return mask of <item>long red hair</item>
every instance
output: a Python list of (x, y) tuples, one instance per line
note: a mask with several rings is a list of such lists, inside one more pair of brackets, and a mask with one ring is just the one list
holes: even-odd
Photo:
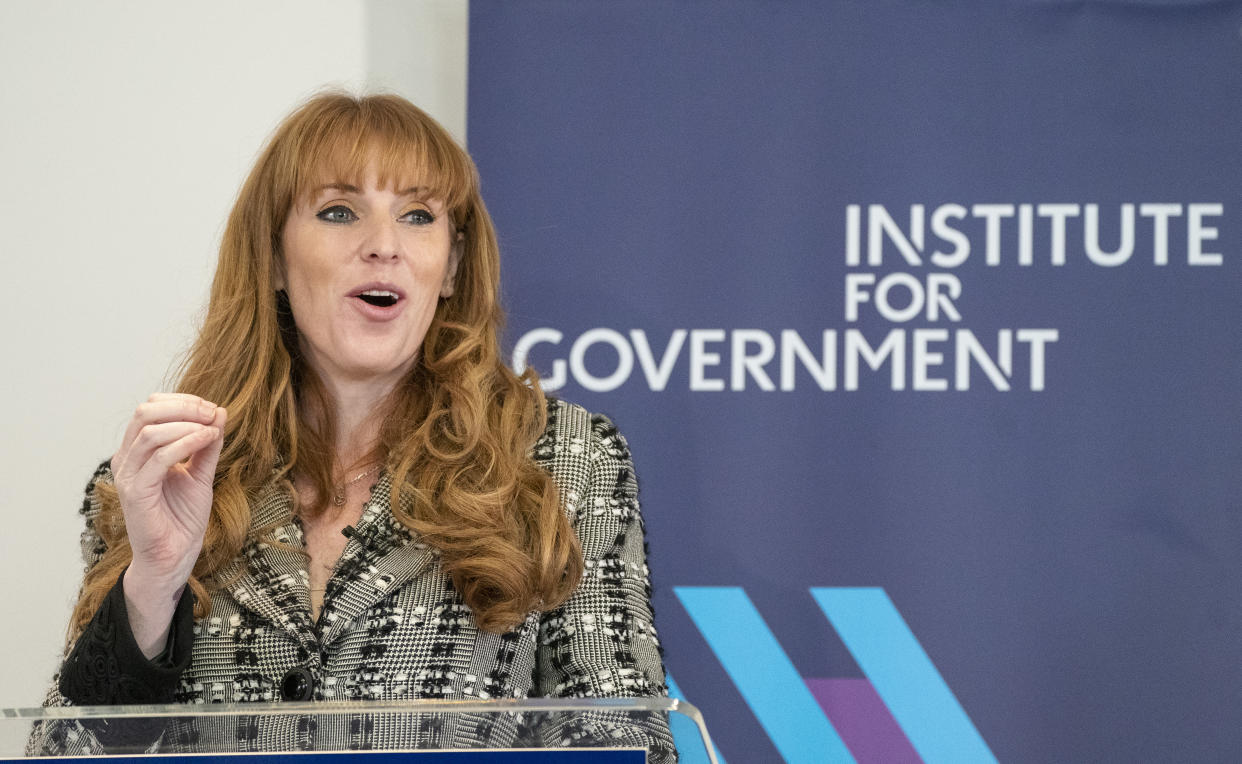
[[(329, 92), (313, 97), (280, 124), (244, 183), (225, 228), (206, 318), (183, 367), (178, 388), (228, 408), (229, 416), (204, 545), (189, 583), (197, 598), (197, 616), (208, 614), (217, 574), (238, 556), (249, 536), (266, 530), (251, 527), (249, 499), (268, 483), (297, 474), (311, 482), (318, 497), (329, 497), (334, 478), (334, 420), (318, 380), (296, 353), (297, 329), (274, 289), (284, 223), (292, 205), (323, 179), (361, 184), (368, 171), (377, 172), (381, 186), (426, 186), (429, 197), (442, 200), (463, 239), (453, 296), (441, 300), (422, 345), (418, 362), (389, 398), (377, 450), (385, 455), (395, 490), (393, 516), (440, 552), (442, 566), (484, 630), (500, 631), (518, 624), (531, 610), (552, 608), (570, 596), (582, 573), (581, 553), (550, 476), (530, 459), (530, 450), (546, 425), (545, 399), (532, 372), (518, 378), (502, 361), (498, 339), (504, 318), (499, 302), (499, 255), (495, 232), (480, 195), (477, 171), (469, 156), (436, 121), (404, 99), (393, 95), (355, 96)], [(95, 486), (101, 512), (94, 525), (107, 547), (102, 560), (87, 572), (70, 630), (74, 635), (83, 629), (132, 557), (115, 488), (103, 480)]]

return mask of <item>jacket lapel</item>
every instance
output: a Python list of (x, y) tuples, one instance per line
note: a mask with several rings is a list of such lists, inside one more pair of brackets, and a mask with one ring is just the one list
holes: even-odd
[[(422, 573), (437, 560), (437, 553), (428, 546), (413, 539), (411, 532), (397, 521), (390, 510), (392, 488), (390, 476), (386, 471), (373, 489), (362, 517), (354, 529), (328, 584), (320, 622), (322, 644), (325, 648), (351, 628), (361, 616), (376, 604)], [(408, 512), (413, 506), (407, 496), (402, 503)]]
[(220, 575), (224, 588), (238, 604), (282, 628), (311, 654), (318, 652), (310, 611), (309, 588), (306, 567), (305, 544), (300, 530), (292, 519), (291, 498), (274, 480), (252, 505), (251, 528), (273, 530), (261, 534), (263, 541), (252, 537), (246, 544), (242, 556)]

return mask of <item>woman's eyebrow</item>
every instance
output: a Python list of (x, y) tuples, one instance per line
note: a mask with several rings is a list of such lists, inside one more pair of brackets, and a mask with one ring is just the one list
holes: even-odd
[[(316, 195), (326, 190), (335, 190), (347, 193), (359, 194), (362, 191), (357, 187), (350, 184), (342, 183), (329, 183), (318, 186), (311, 190), (312, 195)], [(397, 192), (397, 196), (406, 196), (423, 195), (430, 190), (428, 186), (412, 186)]]
[(360, 193), (360, 189), (350, 184), (338, 183), (329, 183), (313, 188), (311, 194), (312, 196), (317, 195), (326, 190), (336, 190), (348, 193)]

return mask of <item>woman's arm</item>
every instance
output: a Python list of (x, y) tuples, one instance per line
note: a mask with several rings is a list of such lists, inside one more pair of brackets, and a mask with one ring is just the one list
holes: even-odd
[[(45, 698), (44, 706), (168, 703), (173, 700), (179, 676), (189, 663), (193, 648), (192, 615), (194, 599), (185, 586), (201, 546), (211, 506), (214, 473), (222, 443), (226, 411), (193, 396), (157, 394), (136, 409), (117, 454), (99, 466), (88, 485), (82, 511), (86, 525), (82, 537), (83, 558), (88, 573), (108, 551), (96, 525), (102, 508), (96, 488), (103, 483), (115, 485), (133, 558), (73, 645)], [(28, 754), (90, 753), (121, 748), (132, 750), (131, 741), (150, 743), (159, 737), (159, 727), (139, 724), (36, 723), (28, 743)]]
[(215, 471), (223, 441), (226, 410), (194, 396), (182, 394), (155, 394), (137, 408), (111, 465), (117, 493), (124, 514), (127, 537), (134, 557), (122, 581), (130, 629), (143, 654), (149, 659), (164, 651), (174, 613), (201, 549), (212, 502)]
[(179, 677), (189, 664), (192, 654), (194, 596), (188, 590), (183, 593), (174, 611), (163, 650), (153, 657), (147, 657), (134, 636), (123, 584), (126, 574), (122, 575), (71, 649), (59, 672), (57, 687), (61, 696), (74, 705), (164, 704), (173, 702)]

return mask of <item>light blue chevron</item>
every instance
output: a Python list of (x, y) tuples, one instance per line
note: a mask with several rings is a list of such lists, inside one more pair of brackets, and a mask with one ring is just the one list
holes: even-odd
[(780, 645), (744, 591), (737, 587), (675, 587), (676, 594), (728, 674), (787, 764), (823, 764), (855, 761)]
[(927, 764), (996, 764), (995, 757), (883, 589), (882, 588), (811, 588), (812, 595), (917, 752)]

